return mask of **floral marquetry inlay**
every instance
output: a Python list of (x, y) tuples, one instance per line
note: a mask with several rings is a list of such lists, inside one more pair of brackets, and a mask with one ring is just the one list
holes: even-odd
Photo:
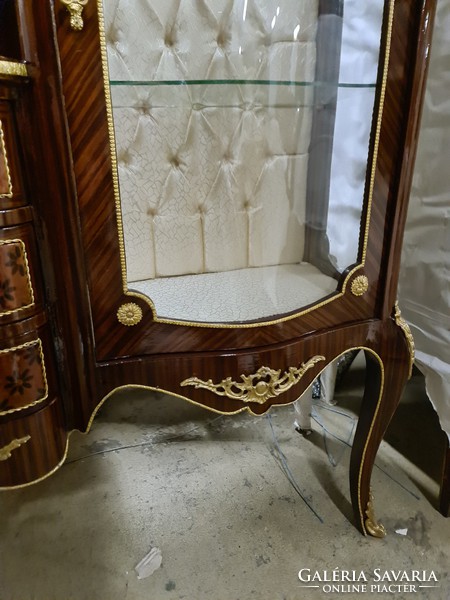
[(15, 347), (0, 350), (0, 415), (8, 414), (28, 408), (44, 401), (48, 396), (48, 390), (41, 339), (38, 339)]
[(0, 315), (9, 314), (15, 311), (26, 308), (34, 304), (34, 299), (25, 246), (22, 240), (16, 239), (12, 240), (0, 240)]

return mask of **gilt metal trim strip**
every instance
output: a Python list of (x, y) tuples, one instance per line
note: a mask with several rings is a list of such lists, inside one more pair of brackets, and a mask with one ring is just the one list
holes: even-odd
[(231, 399), (249, 403), (253, 403), (264, 404), (270, 399), (278, 396), (284, 393), (299, 382), (305, 373), (319, 362), (324, 361), (325, 356), (314, 356), (305, 363), (303, 363), (298, 367), (291, 367), (281, 375), (281, 369), (275, 370), (265, 366), (260, 367), (256, 373), (249, 375), (241, 375), (242, 382), (234, 382), (231, 377), (228, 377), (217, 384), (214, 384), (211, 379), (204, 381), (196, 377), (189, 378), (181, 382), (180, 386), (194, 386), (196, 390), (200, 388), (206, 389), (220, 396), (225, 396)]
[(0, 60), (0, 75), (7, 76), (27, 77), (28, 75), (26, 64), (21, 62), (4, 60)]
[(9, 444), (2, 448), (0, 448), (0, 461), (5, 461), (12, 457), (12, 451), (18, 448), (29, 441), (32, 437), (29, 435), (24, 436), (24, 437), (12, 440)]

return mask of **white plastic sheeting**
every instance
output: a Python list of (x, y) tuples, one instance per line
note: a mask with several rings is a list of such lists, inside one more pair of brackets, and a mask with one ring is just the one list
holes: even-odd
[(399, 288), (399, 300), (403, 315), (410, 324), (416, 346), (416, 364), (425, 375), (427, 392), (438, 414), (442, 428), (450, 435), (450, 34), (450, 0), (438, 0), (428, 80), (412, 190), (405, 234)]
[[(330, 245), (330, 250), (340, 271), (355, 262), (358, 252), (359, 232), (369, 145), (369, 141), (376, 87), (340, 87), (338, 94), (331, 169), (331, 181), (329, 201), (329, 220), (327, 229)], [(340, 84), (374, 85), (377, 79), (384, 0), (372, 0), (368, 3), (357, 0), (345, 0), (339, 78)]]

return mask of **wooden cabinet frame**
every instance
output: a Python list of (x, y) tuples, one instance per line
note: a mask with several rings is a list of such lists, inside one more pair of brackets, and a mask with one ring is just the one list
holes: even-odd
[[(185, 323), (156, 318), (150, 301), (126, 287), (115, 157), (112, 144), (109, 90), (102, 66), (106, 51), (97, 13), (100, 4), (95, 0), (83, 3), (83, 29), (71, 30), (65, 2), (30, 2), (18, 0), (18, 21), (23, 53), (32, 85), (26, 96), (30, 113), (23, 116), (23, 127), (32, 131), (34, 143), (24, 150), (29, 185), (33, 184), (33, 204), (39, 240), (47, 309), (57, 352), (55, 369), (65, 413), (64, 422), (65, 438), (72, 429), (87, 429), (100, 405), (119, 387), (131, 385), (163, 390), (225, 415), (247, 410), (260, 415), (273, 405), (294, 402), (329, 363), (350, 349), (364, 349), (367, 359), (367, 383), (351, 456), (350, 486), (357, 527), (365, 534), (383, 535), (374, 517), (370, 488), (370, 478), (375, 456), (410, 372), (414, 354), (413, 340), (396, 304), (400, 252), (415, 153), (435, 6), (434, 0), (386, 0), (381, 54), (362, 221), (359, 260), (340, 277), (337, 291), (317, 304), (270, 321), (238, 324), (209, 324)], [(14, 473), (10, 470), (1, 483), (7, 487), (26, 483), (43, 474), (32, 471), (16, 450), (17, 464)], [(310, 245), (317, 250), (323, 241), (320, 232), (311, 232)], [(48, 461), (48, 472), (65, 458), (62, 453)], [(233, 392), (224, 388), (228, 377), (234, 382)]]

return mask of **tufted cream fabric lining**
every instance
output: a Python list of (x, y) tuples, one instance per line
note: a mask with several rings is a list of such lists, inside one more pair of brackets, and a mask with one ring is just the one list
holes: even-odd
[[(126, 0), (109, 0), (104, 3), (110, 77), (112, 81), (126, 81), (129, 85), (111, 85), (112, 93), (127, 266), (128, 282), (179, 275), (226, 271), (281, 264), (299, 263), (303, 256), (306, 184), (313, 90), (312, 86), (268, 85), (257, 82), (263, 80), (314, 82), (318, 0), (284, 2), (281, 12), (277, 3), (261, 0)], [(205, 80), (205, 85), (176, 85), (165, 83), (184, 80)], [(239, 83), (222, 83), (227, 80), (239, 80)], [(207, 80), (221, 80), (220, 85)]]
[(286, 0), (281, 3), (274, 0), (104, 0), (104, 7), (110, 75), (112, 80), (153, 80), (157, 81), (194, 79), (285, 79), (295, 81), (313, 81), (315, 62), (315, 43), (318, 9), (318, 0)]
[[(130, 288), (145, 294), (154, 301), (159, 316), (173, 318), (175, 313), (177, 319), (202, 322), (218, 322), (249, 321), (261, 318), (266, 318), (296, 310), (313, 303), (335, 291), (337, 281), (321, 273), (317, 268), (307, 263), (239, 269), (233, 271), (144, 280), (130, 284)], [(177, 299), (174, 307), (173, 298)]]
[[(304, 140), (310, 129), (310, 115), (290, 108), (277, 109), (273, 118), (270, 111), (212, 108), (195, 111), (178, 106), (173, 108), (153, 108), (151, 117), (140, 115), (134, 123), (135, 111), (125, 108), (116, 109), (116, 128), (128, 274), (129, 280), (215, 271), (298, 261), (303, 257), (307, 157), (306, 150), (297, 140)], [(279, 128), (283, 126), (290, 133), (282, 139)], [(140, 157), (146, 157), (147, 166), (140, 166)], [(129, 145), (122, 142), (128, 136), (134, 136)]]

